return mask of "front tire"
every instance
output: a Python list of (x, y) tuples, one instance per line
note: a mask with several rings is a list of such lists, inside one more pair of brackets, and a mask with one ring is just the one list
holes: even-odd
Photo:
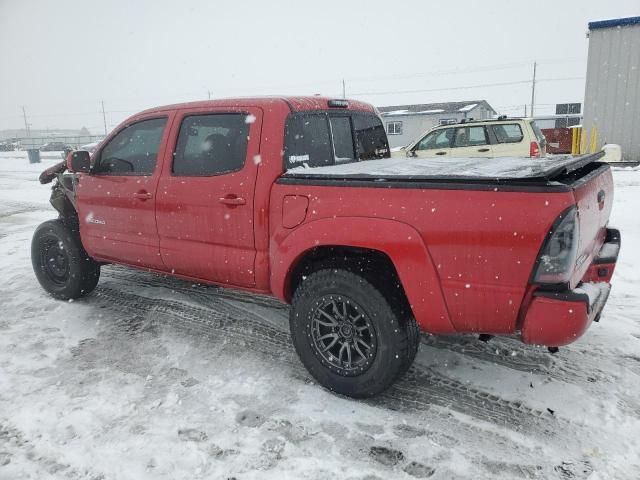
[(348, 271), (336, 269), (327, 269), (314, 272), (306, 278), (295, 292), (290, 315), (290, 326), (293, 343), (304, 366), (321, 385), (334, 392), (356, 398), (365, 398), (379, 394), (390, 386), (405, 373), (415, 358), (419, 341), (418, 328), (412, 316), (402, 313), (403, 309), (391, 303), (380, 291), (364, 278)]
[(98, 263), (91, 259), (82, 246), (78, 232), (74, 230), (58, 219), (45, 222), (40, 225), (34, 233), (31, 248), (32, 265), (36, 276), (42, 287), (55, 298), (65, 300), (80, 298), (94, 290), (98, 282), (100, 274), (100, 267)]

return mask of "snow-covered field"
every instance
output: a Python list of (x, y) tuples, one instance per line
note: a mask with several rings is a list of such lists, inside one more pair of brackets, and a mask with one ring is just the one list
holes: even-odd
[(285, 478), (410, 479), (495, 479), (640, 479), (640, 256), (637, 252), (640, 244), (640, 170), (614, 171), (617, 190), (612, 222), (622, 230), (623, 245), (610, 299), (601, 320), (582, 339), (552, 356), (545, 350), (523, 345), (513, 339), (495, 339), (485, 345), (472, 337), (423, 337), (416, 363), (409, 375), (381, 397), (366, 402), (337, 397), (314, 384), (298, 360), (289, 341), (286, 307), (269, 299), (197, 285), (118, 267), (105, 267), (97, 290), (84, 300), (71, 303), (55, 301), (40, 288), (32, 272), (29, 253), (31, 234), (38, 223), (56, 216), (48, 204), (49, 188), (36, 182), (40, 171), (60, 160), (53, 156), (39, 165), (29, 165), (23, 153), (0, 153), (0, 479), (7, 479), (281, 479)]

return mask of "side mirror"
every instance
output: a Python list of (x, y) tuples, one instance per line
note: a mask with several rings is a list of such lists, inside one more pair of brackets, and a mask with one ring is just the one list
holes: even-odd
[(90, 155), (89, 151), (79, 150), (68, 153), (69, 154), (66, 161), (68, 170), (75, 173), (89, 173), (91, 169)]

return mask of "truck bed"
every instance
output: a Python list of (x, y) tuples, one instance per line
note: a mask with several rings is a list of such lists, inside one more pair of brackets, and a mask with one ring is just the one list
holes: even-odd
[(605, 152), (596, 153), (575, 157), (567, 155), (536, 159), (517, 157), (485, 158), (449, 158), (445, 159), (435, 158), (391, 158), (312, 168), (298, 167), (287, 171), (282, 178), (313, 179), (334, 179), (392, 181), (403, 180), (413, 180), (420, 181), (439, 180), (490, 181), (499, 183), (505, 181), (548, 181), (566, 175), (600, 159)]

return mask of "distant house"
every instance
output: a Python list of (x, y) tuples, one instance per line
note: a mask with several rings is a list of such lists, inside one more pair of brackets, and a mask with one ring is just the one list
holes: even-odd
[(456, 123), (463, 119), (485, 119), (494, 117), (498, 113), (484, 100), (473, 100), (471, 101), (424, 104), (387, 106), (378, 108), (385, 126), (391, 148), (404, 146), (415, 140), (424, 132), (437, 125), (450, 124)]

